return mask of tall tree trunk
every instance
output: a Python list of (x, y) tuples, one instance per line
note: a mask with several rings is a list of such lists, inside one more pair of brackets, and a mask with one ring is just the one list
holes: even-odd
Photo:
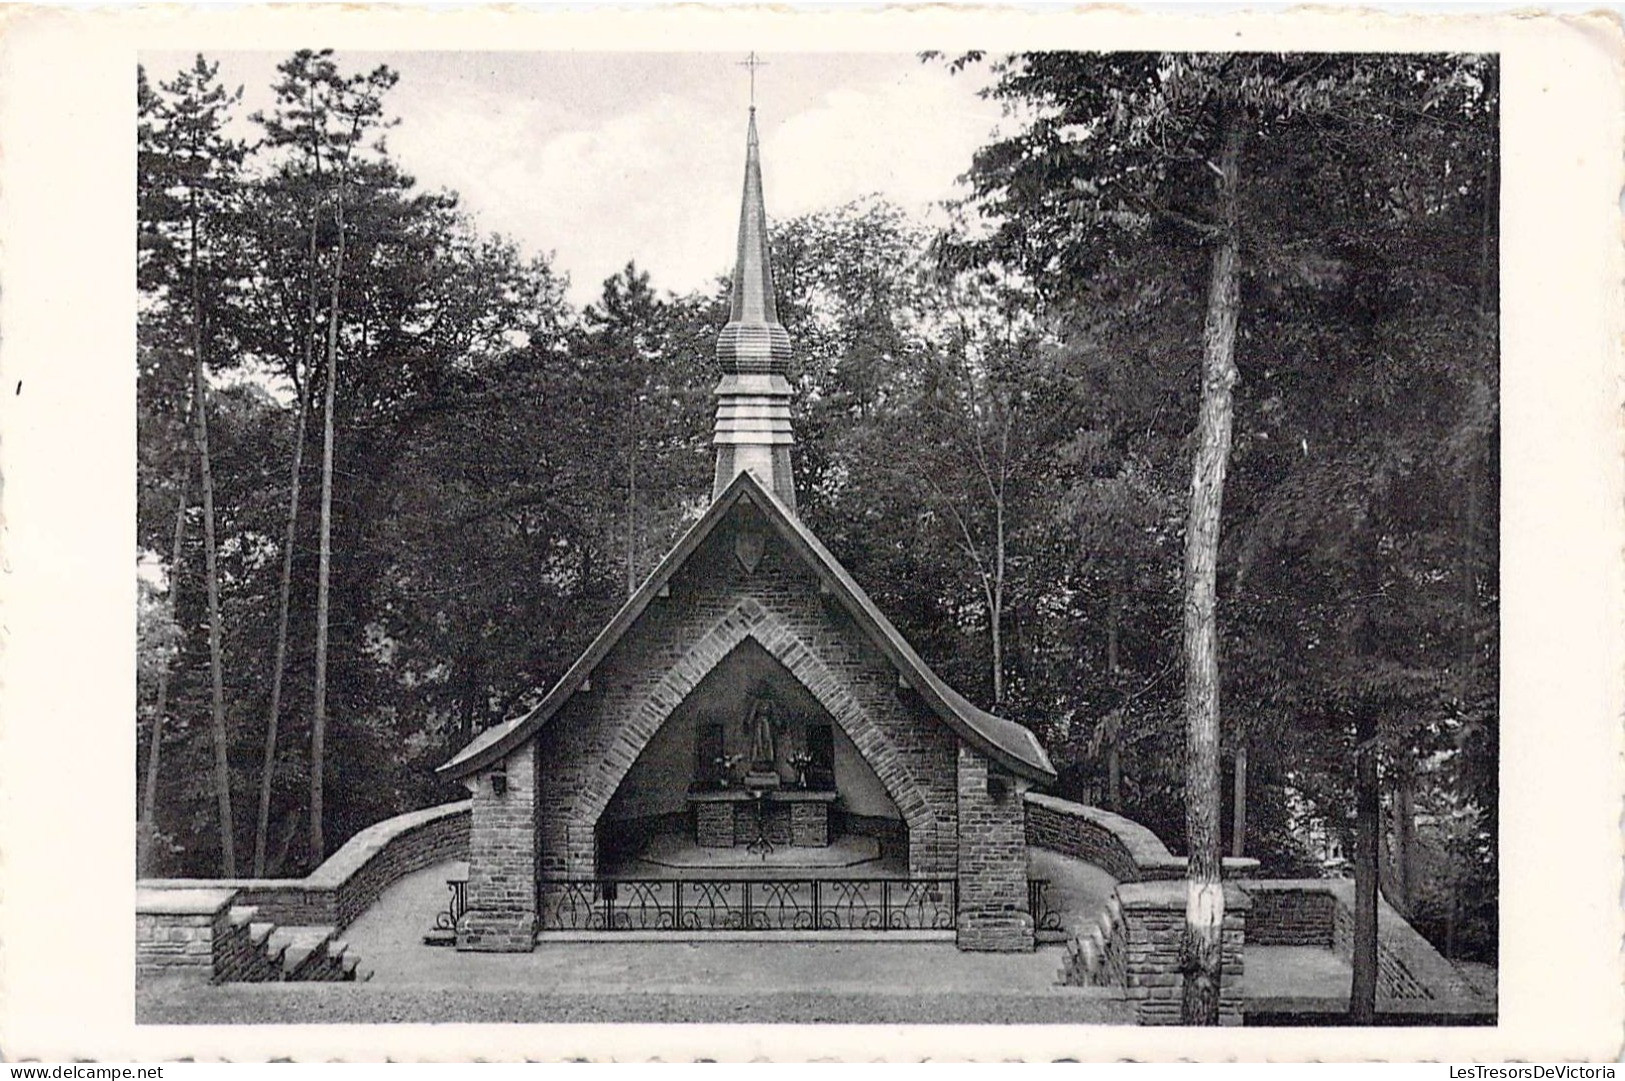
[(1002, 625), (1006, 555), (1006, 545), (1004, 515), (1005, 508), (1002, 493), (995, 496), (995, 570), (990, 613), (992, 686), (995, 710), (1003, 706), (1005, 697), (1005, 683), (1003, 667), (1004, 654)]
[[(1459, 646), (1459, 698), (1467, 702), (1477, 679), (1478, 574), (1479, 546), (1480, 461), (1477, 453), (1468, 456), (1462, 490), (1460, 577), (1462, 607)], [(1497, 348), (1499, 318), (1499, 291), (1498, 260), (1500, 171), (1498, 137), (1495, 151), (1484, 161), (1482, 183), (1484, 189), (1481, 212), (1476, 299), (1481, 346), (1488, 354)], [(1499, 96), (1499, 64), (1491, 64), (1486, 74), (1486, 91)], [(1493, 446), (1484, 449), (1493, 454)]]
[(1415, 867), (1415, 759), (1409, 747), (1402, 747), (1396, 750), (1393, 813), (1393, 861), (1400, 911), (1409, 919), (1414, 906), (1416, 882)]
[[(153, 848), (157, 833), (156, 812), (162, 739), (167, 710), (170, 666), (166, 663), (159, 672), (155, 712), (150, 736), (140, 816), (142, 825), (138, 833), (138, 875), (145, 878), (155, 872)], [(182, 555), (188, 504), (189, 467), (181, 479), (169, 568), (169, 597), (172, 611), (178, 589), (180, 563)]]
[(1352, 978), (1350, 1018), (1356, 1025), (1374, 1024), (1377, 975), (1378, 859), (1381, 802), (1378, 782), (1376, 714), (1371, 706), (1361, 703), (1356, 711), (1354, 867), (1355, 904), (1353, 934)]
[(1182, 1023), (1189, 1025), (1217, 1025), (1219, 1020), (1224, 903), (1221, 876), (1219, 768), (1219, 685), (1216, 614), (1216, 580), (1223, 487), (1232, 433), (1232, 389), (1238, 377), (1233, 352), (1240, 307), (1238, 191), (1240, 155), (1245, 134), (1244, 115), (1238, 112), (1226, 117), (1223, 128), (1218, 199), (1221, 232), (1214, 248), (1204, 336), (1203, 382), (1195, 450), (1184, 567), (1185, 710), (1187, 725), (1186, 765), (1187, 906), (1182, 955), (1183, 984)]
[(993, 688), (994, 708), (998, 709), (1003, 703), (1005, 691), (1002, 667), (1003, 646), (1002, 637), (1002, 599), (994, 604), (990, 611), (991, 671)]
[(327, 708), (327, 683), (331, 560), (332, 488), (334, 465), (336, 361), (345, 242), (344, 205), (345, 171), (340, 169), (335, 212), (337, 243), (332, 277), (325, 368), (323, 454), (320, 504), (319, 553), (315, 656), (315, 678), (311, 745), (312, 754), (310, 782), (310, 860), (315, 867), (325, 858), (323, 807)]
[(635, 411), (628, 412), (627, 463), (627, 494), (626, 517), (625, 580), (626, 595), (630, 597), (635, 593), (638, 583), (636, 568), (636, 511), (637, 427)]
[(1122, 808), (1121, 789), (1121, 749), (1123, 702), (1119, 693), (1121, 612), (1123, 604), (1123, 587), (1120, 579), (1113, 577), (1108, 614), (1107, 641), (1107, 663), (1108, 677), (1116, 702), (1114, 710), (1108, 716), (1103, 734), (1105, 743), (1107, 772), (1106, 807), (1115, 813), (1120, 813)]
[(317, 304), (315, 284), (317, 235), (316, 216), (313, 212), (311, 221), (307, 268), (307, 317), (304, 329), (304, 376), (300, 382), (290, 467), (290, 490), (279, 591), (278, 628), (274, 655), (264, 754), (261, 773), (253, 866), (255, 877), (265, 877), (267, 836), (276, 757), (282, 687), (286, 666), (292, 574), (300, 498), (302, 463), (308, 416)]
[(459, 702), (459, 726), (460, 732), (457, 747), (465, 745), (474, 738), (476, 718), (484, 713), (479, 693), (483, 664), (483, 659), (477, 630), (471, 629), (466, 641), (465, 650), (461, 663), (461, 672)]
[(1247, 726), (1241, 723), (1238, 727), (1237, 744), (1234, 759), (1233, 794), (1233, 827), (1231, 855), (1237, 858), (1243, 857), (1245, 853), (1248, 765)]
[(199, 457), (203, 507), (205, 570), (209, 626), (211, 697), (215, 784), (221, 835), (222, 875), (234, 879), (236, 872), (227, 731), (225, 720), (220, 600), (216, 548), (212, 474), (207, 415), (207, 393), (203, 344), (203, 321), (198, 261), (197, 209), (194, 194), (191, 207), (189, 268), (192, 309), (193, 399), (195, 438)]

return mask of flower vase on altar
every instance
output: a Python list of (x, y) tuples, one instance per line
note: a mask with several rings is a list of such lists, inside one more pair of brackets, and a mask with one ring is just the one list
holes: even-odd
[(807, 776), (807, 771), (812, 761), (812, 755), (805, 751), (799, 751), (789, 757), (789, 762), (796, 773), (796, 787), (803, 790), (808, 789)]

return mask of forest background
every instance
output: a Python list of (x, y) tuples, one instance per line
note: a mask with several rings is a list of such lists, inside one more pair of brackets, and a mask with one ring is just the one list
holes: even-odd
[[(939, 673), (978, 703), (1032, 727), (1062, 771), (1058, 794), (1122, 811), (1183, 850), (1182, 565), (1221, 151), (1214, 111), (1241, 108), (1248, 120), (1232, 220), (1239, 244), (1234, 413), (1217, 574), (1226, 844), (1277, 874), (1338, 874), (1355, 827), (1358, 764), (1380, 766), (1383, 892), (1449, 955), (1494, 960), (1497, 934), (1498, 557), (1497, 74), (1493, 58), (1451, 55), (1291, 56), (1042, 53), (922, 61), (993, 66), (991, 88), (1022, 120), (964, 164), (970, 193), (939, 228), (875, 198), (773, 224), (778, 310), (793, 342), (800, 513)], [(148, 875), (301, 874), (371, 821), (463, 795), (431, 771), (470, 736), (538, 698), (702, 509), (709, 480), (713, 338), (726, 319), (726, 281), (683, 296), (660, 292), (631, 264), (578, 309), (550, 264), (474, 227), (451, 192), (423, 190), (386, 150), (392, 72), (303, 51), (282, 66), (275, 107), (248, 119), (210, 61), (139, 77), (138, 485), (140, 866)]]

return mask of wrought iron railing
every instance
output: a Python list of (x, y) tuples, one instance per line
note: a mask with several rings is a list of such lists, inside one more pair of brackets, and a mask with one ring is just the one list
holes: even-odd
[(1050, 881), (1045, 879), (1028, 878), (1028, 910), (1032, 917), (1035, 934), (1043, 935), (1054, 935), (1063, 931), (1060, 908), (1052, 904), (1049, 894)]
[(434, 930), (456, 932), (458, 923), (467, 908), (467, 878), (448, 878), (447, 885), (450, 892), (450, 897), (446, 908), (436, 914)]
[(825, 878), (821, 879), (614, 879), (545, 880), (538, 883), (538, 928), (544, 931), (857, 931), (954, 930), (956, 912), (956, 882), (952, 879)]

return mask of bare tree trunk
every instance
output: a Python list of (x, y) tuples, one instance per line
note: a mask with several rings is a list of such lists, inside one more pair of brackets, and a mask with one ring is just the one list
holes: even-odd
[(1005, 508), (1002, 491), (995, 496), (996, 527), (995, 546), (995, 579), (993, 591), (993, 602), (990, 607), (992, 683), (995, 709), (1001, 708), (1005, 699), (1005, 683), (1003, 667), (1004, 653), (1002, 631), (1002, 621), (1004, 597), (1003, 593), (1006, 565)]
[(1121, 725), (1123, 716), (1122, 710), (1118, 709), (1108, 716), (1107, 728), (1104, 734), (1107, 747), (1106, 763), (1107, 767), (1107, 779), (1106, 802), (1107, 808), (1115, 813), (1122, 813)]
[(636, 590), (638, 583), (636, 568), (636, 511), (637, 427), (635, 413), (628, 413), (627, 464), (626, 546), (625, 551), (625, 585), (627, 597), (631, 597)]
[(1245, 853), (1248, 763), (1247, 728), (1244, 724), (1239, 727), (1234, 761), (1233, 796), (1233, 827), (1231, 855), (1237, 858), (1243, 857)]
[(313, 357), (313, 336), (316, 320), (315, 270), (317, 237), (316, 216), (312, 214), (307, 269), (307, 318), (304, 330), (304, 379), (300, 382), (290, 470), (290, 491), (279, 592), (278, 630), (274, 654), (264, 756), (262, 766), (253, 864), (255, 877), (264, 877), (269, 816), (275, 766), (282, 687), (286, 667), (292, 570), (297, 533), (303, 452), (306, 435)]
[(456, 746), (460, 747), (467, 744), (475, 736), (475, 719), (483, 710), (478, 708), (479, 691), (483, 662), (477, 630), (471, 629), (466, 639), (465, 650), (460, 666), (461, 670), (459, 704), (459, 737)]
[(1214, 250), (1204, 336), (1203, 388), (1198, 422), (1185, 555), (1184, 627), (1186, 682), (1187, 909), (1182, 954), (1182, 1024), (1215, 1026), (1219, 1021), (1224, 903), (1221, 876), (1219, 769), (1219, 685), (1216, 615), (1216, 577), (1223, 489), (1232, 432), (1232, 389), (1238, 377), (1233, 355), (1240, 304), (1239, 289), (1238, 183), (1240, 154), (1245, 133), (1244, 116), (1234, 112), (1225, 120), (1219, 167), (1219, 204), (1221, 231)]
[[(138, 833), (138, 876), (150, 876), (154, 870), (152, 849), (157, 834), (156, 811), (162, 738), (168, 703), (169, 665), (165, 664), (159, 672), (155, 712), (150, 736), (140, 816), (142, 825)], [(173, 610), (178, 586), (188, 504), (189, 468), (181, 481), (169, 568), (169, 598)]]
[(193, 396), (195, 438), (199, 455), (204, 515), (205, 551), (205, 570), (209, 624), (211, 694), (211, 719), (213, 734), (215, 783), (221, 832), (223, 877), (235, 877), (234, 825), (231, 802), (228, 745), (224, 706), (220, 602), (215, 533), (212, 472), (207, 419), (207, 394), (203, 345), (203, 321), (198, 261), (198, 236), (196, 198), (193, 194), (191, 201), (189, 268), (192, 310)]
[(275, 853), (269, 858), (267, 866), (267, 877), (282, 877), (282, 869), (286, 863), (294, 838), (297, 834), (299, 825), (297, 807), (294, 812), (288, 816), (282, 828), (282, 834)]
[(331, 290), (325, 370), (323, 449), (320, 508), (318, 589), (310, 792), (310, 861), (317, 867), (325, 857), (323, 809), (326, 728), (332, 513), (332, 484), (334, 465), (336, 361), (345, 240), (344, 209), (344, 172), (340, 169), (335, 214), (338, 234)]
[[(1113, 713), (1108, 716), (1103, 734), (1106, 748), (1107, 783), (1106, 794), (1106, 807), (1115, 813), (1121, 813), (1121, 749), (1123, 702), (1119, 695)], [(1108, 677), (1113, 691), (1117, 693), (1120, 670), (1120, 628), (1123, 590), (1121, 581), (1114, 577), (1109, 605), (1107, 635), (1107, 661)]]
[(1368, 1025), (1374, 1023), (1377, 974), (1378, 854), (1381, 803), (1378, 782), (1376, 736), (1376, 714), (1369, 705), (1361, 704), (1356, 715), (1354, 867), (1355, 899), (1350, 1017), (1355, 1024)]
[(205, 570), (209, 623), (211, 698), (211, 722), (213, 734), (215, 783), (221, 834), (223, 877), (233, 878), (236, 874), (227, 733), (224, 712), (223, 671), (219, 590), (214, 521), (213, 486), (206, 414), (206, 391), (200, 331), (194, 327), (195, 359), (193, 377), (196, 440), (199, 454), (203, 493)]
[(1402, 747), (1396, 751), (1393, 812), (1393, 864), (1400, 909), (1409, 919), (1414, 905), (1415, 882), (1415, 760), (1409, 747)]

